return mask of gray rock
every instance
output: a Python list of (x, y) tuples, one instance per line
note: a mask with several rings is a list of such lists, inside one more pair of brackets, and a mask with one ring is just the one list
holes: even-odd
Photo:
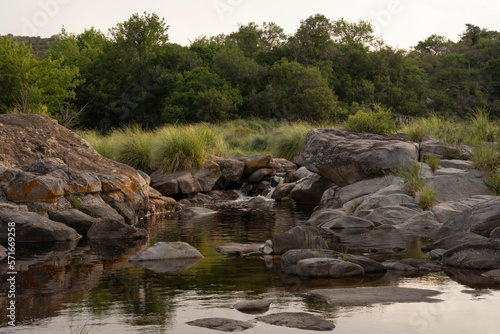
[(405, 194), (393, 194), (384, 197), (373, 204), (370, 209), (374, 209), (383, 207), (392, 206), (397, 206), (409, 204), (415, 204), (415, 199), (412, 197)]
[(350, 216), (341, 216), (328, 221), (318, 226), (324, 229), (328, 229), (332, 230), (339, 229), (370, 229), (375, 228), (374, 223), (368, 220), (361, 218)]
[(479, 204), (467, 210), (445, 223), (437, 232), (433, 234), (432, 239), (437, 240), (459, 232), (472, 232), (487, 237), (489, 237), (492, 231), (500, 226), (500, 196), (493, 199)]
[(397, 303), (438, 302), (441, 300), (432, 298), (442, 293), (438, 291), (425, 289), (406, 288), (395, 286), (381, 286), (377, 287), (367, 287), (343, 288), (313, 290), (306, 293), (308, 295), (325, 300), (331, 305), (342, 306), (365, 306), (374, 304), (389, 303)]
[(336, 326), (334, 324), (317, 316), (306, 313), (300, 312), (284, 312), (282, 313), (270, 314), (270, 315), (258, 317), (255, 319), (258, 321), (264, 322), (271, 325), (302, 329), (304, 330), (327, 331), (333, 330)]
[(347, 214), (345, 212), (339, 209), (320, 209), (322, 210), (314, 211), (313, 213), (307, 222), (309, 224), (315, 226), (322, 224), (334, 219), (343, 217)]
[(497, 241), (483, 241), (467, 243), (450, 249), (443, 254), (442, 258), (442, 262), (445, 266), (476, 270), (487, 270), (500, 269), (500, 241), (496, 240)]
[(231, 158), (244, 162), (245, 166), (244, 171), (244, 176), (249, 176), (258, 169), (263, 168), (272, 167), (272, 157), (268, 154), (255, 154), (257, 155), (245, 156), (234, 156)]
[(161, 241), (148, 248), (140, 251), (131, 256), (128, 261), (130, 262), (145, 261), (168, 260), (191, 259), (200, 259), (204, 257), (197, 249), (190, 245), (184, 242), (165, 242)]
[(118, 213), (115, 209), (108, 204), (98, 195), (88, 194), (90, 195), (80, 196), (74, 195), (70, 197), (70, 201), (75, 209), (79, 210), (90, 216), (98, 218), (104, 218), (108, 220), (114, 220), (121, 223), (125, 224), (125, 218)]
[(496, 228), (490, 233), (490, 238), (492, 239), (496, 239), (500, 238), (500, 227)]
[(397, 260), (386, 260), (381, 264), (388, 270), (394, 271), (413, 272), (435, 272), (443, 270), (440, 266), (427, 262), (416, 259), (407, 258), (409, 259)]
[(293, 183), (298, 181), (306, 177), (312, 176), (315, 174), (304, 167), (301, 167), (295, 171), (288, 172), (285, 176), (285, 182), (288, 183)]
[(361, 276), (365, 274), (364, 268), (351, 262), (338, 259), (328, 258), (307, 258), (299, 261), (296, 265), (295, 274), (302, 278), (342, 278), (356, 276)]
[(272, 197), (277, 201), (281, 201), (284, 197), (289, 197), (290, 193), (293, 189), (295, 187), (295, 183), (285, 183), (277, 186), (274, 191)]
[(285, 175), (291, 172), (293, 172), (297, 170), (297, 165), (294, 163), (285, 159), (279, 158), (273, 158), (271, 162), (272, 168), (274, 172), (274, 174), (280, 177), (285, 177)]
[(238, 320), (234, 320), (225, 318), (206, 318), (202, 319), (191, 321), (185, 323), (191, 326), (207, 328), (214, 330), (222, 331), (227, 332), (240, 332), (254, 327), (254, 325), (248, 322)]
[(6, 242), (8, 239), (8, 225), (11, 221), (15, 223), (16, 231), (16, 242), (47, 242), (68, 241), (81, 238), (81, 235), (77, 233), (74, 229), (67, 226), (61, 223), (54, 221), (32, 212), (27, 212), (5, 208), (0, 208), (0, 242)]
[[(404, 190), (401, 186), (403, 182), (401, 178), (397, 177), (379, 177), (360, 181), (338, 189), (335, 193), (335, 197), (339, 206), (340, 207), (346, 203), (355, 199), (359, 199), (366, 195), (372, 195), (378, 200), (386, 196), (397, 193), (404, 193)], [(367, 198), (364, 199), (366, 202)]]
[(101, 218), (98, 223), (94, 224), (89, 230), (87, 234), (87, 238), (91, 240), (106, 240), (129, 239), (143, 239), (148, 237), (148, 233), (145, 229), (139, 228), (129, 225), (128, 225), (123, 222), (107, 218)]
[(214, 157), (215, 162), (220, 166), (221, 175), (216, 184), (218, 189), (228, 189), (237, 187), (241, 185), (242, 180), (245, 167), (245, 162), (234, 159), (218, 157)]
[(260, 256), (264, 253), (260, 250), (263, 248), (263, 244), (254, 243), (252, 244), (229, 243), (224, 245), (223, 245), (216, 248), (216, 251), (223, 254), (233, 257), (239, 257)]
[(472, 161), (464, 160), (448, 160), (444, 159), (439, 161), (438, 166), (442, 168), (453, 168), (457, 169), (464, 170), (471, 168), (473, 164)]
[(444, 249), (434, 249), (427, 253), (428, 258), (434, 261), (441, 261), (442, 259), (443, 254), (448, 250)]
[(433, 247), (444, 249), (450, 249), (461, 245), (467, 243), (483, 241), (487, 241), (489, 239), (474, 233), (468, 232), (458, 232), (449, 236), (439, 239), (432, 243)]
[(435, 214), (431, 211), (424, 211), (406, 220), (401, 224), (397, 226), (400, 230), (401, 229), (412, 231), (427, 231), (432, 232), (439, 228), (442, 225), (438, 221)]
[(436, 218), (440, 224), (443, 224), (467, 210), (475, 206), (488, 200), (494, 199), (496, 196), (475, 196), (473, 197), (464, 199), (456, 201), (446, 202), (441, 203), (436, 205), (432, 207), (431, 211), (436, 215)]
[(260, 168), (251, 174), (248, 179), (248, 182), (253, 183), (258, 183), (264, 179), (264, 177), (265, 177), (272, 174), (273, 173), (273, 169), (269, 168)]
[(300, 204), (305, 204), (318, 205), (322, 197), (324, 191), (333, 186), (331, 181), (319, 175), (315, 175), (310, 177), (303, 179), (297, 182), (295, 186), (290, 193), (290, 197)]
[(482, 177), (475, 177), (475, 174), (471, 172), (465, 172), (461, 171), (461, 173), (457, 173), (446, 175), (437, 175), (426, 179), (426, 184), (432, 187), (436, 192), (435, 203), (441, 203), (449, 201), (456, 201), (478, 195), (494, 195), (493, 191), (484, 185)]
[(214, 188), (215, 185), (218, 181), (222, 174), (221, 170), (218, 164), (215, 161), (209, 160), (204, 163), (203, 168), (192, 172), (193, 178), (197, 181), (201, 188), (201, 191), (205, 192), (210, 191)]
[(382, 263), (382, 265), (389, 271), (410, 272), (418, 272), (418, 269), (413, 266), (400, 262), (402, 261), (394, 260), (387, 260)]
[(383, 224), (390, 225), (398, 225), (403, 223), (410, 218), (422, 212), (416, 210), (401, 206), (388, 206), (375, 209), (369, 214), (364, 218), (371, 221), (377, 226)]
[(495, 269), (497, 270), (491, 270), (484, 273), (481, 275), (483, 276), (494, 279), (495, 280), (500, 281), (500, 269)]
[(265, 255), (269, 255), (273, 253), (273, 244), (272, 240), (267, 240), (261, 250)]
[(76, 230), (80, 235), (86, 235), (93, 224), (97, 223), (98, 219), (94, 218), (78, 210), (74, 209), (67, 209), (69, 210), (54, 211), (49, 213), (50, 219), (64, 224)]
[(395, 137), (386, 137), (369, 134), (360, 134), (338, 129), (313, 129), (307, 134), (304, 145), (303, 154), (305, 165), (308, 169), (329, 179), (337, 185), (342, 187), (373, 176), (382, 175), (404, 167), (409, 167), (411, 163), (418, 159), (418, 151), (415, 145)]
[(234, 309), (235, 309), (243, 313), (252, 314), (262, 314), (268, 311), (270, 307), (271, 303), (269, 300), (265, 299), (260, 299), (262, 300), (258, 300), (246, 301), (240, 302), (233, 305)]
[(328, 246), (325, 240), (321, 237), (320, 230), (314, 227), (307, 227), (297, 226), (287, 231), (281, 232), (274, 236), (273, 243), (274, 254), (280, 255), (292, 249), (327, 249)]
[(443, 159), (460, 159), (469, 160), (472, 156), (473, 149), (471, 147), (464, 145), (454, 145), (443, 142), (435, 139), (431, 139), (420, 143), (420, 157), (422, 161), (428, 156), (433, 155)]

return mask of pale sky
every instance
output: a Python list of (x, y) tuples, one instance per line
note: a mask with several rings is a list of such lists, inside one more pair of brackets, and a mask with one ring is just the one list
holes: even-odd
[(69, 31), (77, 34), (83, 32), (85, 28), (95, 27), (105, 33), (119, 22), (125, 21), (134, 13), (153, 12), (164, 18), (169, 28), (170, 42), (187, 45), (199, 36), (213, 36), (223, 33), (227, 34), (237, 30), (238, 24), (273, 22), (284, 28), (286, 34), (293, 34), (299, 26), (300, 21), (319, 12), (332, 20), (343, 18), (349, 21), (366, 20), (372, 22), (376, 33), (389, 45), (407, 49), (433, 34), (443, 35), (455, 41), (465, 29), (465, 23), (471, 23), (485, 29), (500, 31), (500, 0), (343, 0), (310, 0), (304, 1), (284, 0), (84, 0), (0, 0), (0, 35), (9, 34), (49, 37), (60, 32), (63, 26)]

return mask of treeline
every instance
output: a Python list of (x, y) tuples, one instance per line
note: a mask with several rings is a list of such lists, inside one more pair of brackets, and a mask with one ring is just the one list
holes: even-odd
[(63, 29), (46, 50), (35, 53), (31, 47), (10, 36), (0, 37), (0, 112), (47, 113), (66, 126), (96, 128), (103, 131), (133, 122), (152, 129), (167, 123), (213, 122), (230, 119), (253, 117), (272, 119), (319, 121), (341, 120), (358, 111), (383, 106), (397, 115), (416, 117), (435, 113), (465, 118), (478, 108), (488, 110), (492, 116), (500, 116), (500, 33), (468, 24), (456, 43), (442, 36), (432, 35), (408, 51), (390, 47), (374, 34), (372, 25), (367, 21), (348, 22), (343, 19), (333, 21), (320, 14), (304, 19), (294, 35), (286, 36), (283, 29), (274, 23), (240, 25), (232, 34), (198, 38), (187, 47), (169, 43), (167, 23), (155, 14), (132, 15), (127, 21), (119, 23), (106, 34), (92, 28), (78, 35), (70, 34)]

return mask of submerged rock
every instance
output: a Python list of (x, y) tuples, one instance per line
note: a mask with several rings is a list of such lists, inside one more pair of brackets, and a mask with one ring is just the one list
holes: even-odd
[(256, 243), (251, 244), (230, 243), (223, 245), (216, 248), (216, 251), (223, 254), (233, 257), (240, 257), (259, 256), (264, 254), (262, 249), (265, 245)]
[(284, 312), (282, 313), (270, 314), (270, 315), (258, 317), (255, 319), (258, 321), (264, 322), (271, 325), (302, 329), (304, 330), (325, 331), (329, 331), (334, 329), (335, 325), (331, 322), (314, 315), (303, 312)]
[(254, 325), (248, 322), (243, 321), (224, 318), (206, 318), (202, 319), (191, 321), (185, 323), (191, 326), (207, 328), (220, 331), (229, 332), (240, 332), (254, 327)]
[(200, 259), (204, 257), (197, 249), (190, 245), (184, 242), (166, 242), (160, 241), (154, 245), (144, 250), (142, 250), (136, 253), (129, 258), (128, 262), (140, 261), (144, 261), (167, 260), (172, 259), (176, 260), (181, 259)]
[(347, 288), (329, 289), (313, 290), (306, 293), (307, 295), (325, 300), (331, 305), (340, 306), (363, 306), (384, 303), (410, 303), (425, 302), (429, 303), (438, 302), (441, 300), (432, 298), (442, 293), (438, 291), (425, 289), (406, 288), (394, 286), (381, 286), (377, 287), (367, 287)]

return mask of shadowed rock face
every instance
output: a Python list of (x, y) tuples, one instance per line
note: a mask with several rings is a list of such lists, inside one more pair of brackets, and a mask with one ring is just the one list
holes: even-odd
[(407, 167), (418, 158), (418, 149), (414, 144), (403, 141), (395, 137), (385, 137), (377, 135), (352, 133), (346, 130), (334, 129), (312, 129), (305, 138), (303, 154), (305, 165), (308, 169), (321, 175), (342, 187), (354, 183), (363, 179)]

